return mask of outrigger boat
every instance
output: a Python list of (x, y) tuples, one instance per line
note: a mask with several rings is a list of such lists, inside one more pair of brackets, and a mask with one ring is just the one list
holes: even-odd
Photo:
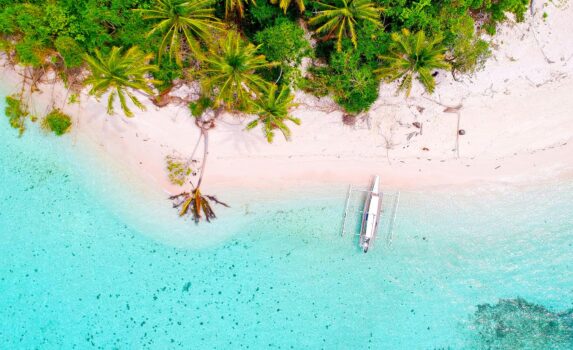
[(360, 237), (358, 241), (360, 247), (364, 253), (368, 252), (373, 245), (379, 229), (379, 223), (387, 220), (381, 220), (383, 206), (392, 203), (391, 210), (383, 215), (388, 215), (388, 230), (386, 236), (386, 246), (391, 245), (393, 239), (394, 225), (396, 217), (400, 193), (389, 194), (380, 190), (380, 181), (379, 176), (375, 176), (371, 185), (368, 189), (357, 189), (350, 185), (348, 189), (342, 225), (341, 236), (345, 236), (347, 225), (347, 219), (350, 213), (354, 213), (358, 210), (350, 206), (352, 194), (358, 192), (367, 194), (365, 201), (361, 200), (360, 203), (363, 203), (363, 210), (359, 210), (362, 215), (360, 231), (353, 234)]
[(360, 234), (360, 246), (365, 254), (373, 242), (377, 231), (380, 217), (382, 202), (381, 194), (379, 188), (379, 176), (375, 176), (371, 189), (368, 193), (365, 203)]

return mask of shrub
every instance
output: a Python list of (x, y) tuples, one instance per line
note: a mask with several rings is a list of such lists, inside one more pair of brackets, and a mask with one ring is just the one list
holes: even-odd
[(324, 96), (330, 93), (335, 101), (347, 112), (351, 114), (357, 114), (367, 109), (374, 103), (378, 96), (380, 79), (373, 72), (373, 68), (369, 65), (360, 62), (360, 56), (358, 52), (352, 51), (343, 51), (333, 55), (330, 66), (322, 67), (315, 67), (310, 70), (308, 75), (301, 84), (301, 88), (305, 91), (319, 97)]
[(197, 118), (201, 117), (204, 112), (208, 109), (213, 107), (214, 103), (213, 102), (210, 98), (203, 96), (200, 97), (200, 98), (195, 101), (190, 103), (189, 106), (192, 116), (196, 117)]
[(299, 86), (302, 90), (313, 95), (317, 97), (322, 97), (327, 96), (330, 92), (328, 71), (327, 67), (321, 67), (311, 66), (308, 70), (307, 75), (300, 81)]
[(350, 114), (357, 114), (370, 108), (378, 96), (380, 79), (373, 72), (378, 66), (378, 55), (385, 52), (388, 48), (389, 36), (384, 30), (373, 25), (366, 24), (357, 30), (358, 46), (356, 50), (348, 39), (343, 40), (343, 48), (342, 52), (330, 51), (329, 66), (315, 67), (310, 67), (308, 76), (301, 82), (300, 87), (305, 91), (320, 97), (331, 93), (334, 100)]
[(192, 173), (192, 170), (187, 162), (179, 157), (178, 156), (168, 155), (165, 160), (166, 160), (166, 167), (168, 172), (168, 176), (171, 183), (179, 186), (183, 186), (189, 177)]
[(283, 14), (279, 7), (271, 5), (268, 1), (259, 1), (256, 6), (249, 6), (248, 9), (249, 14), (252, 19), (259, 27), (263, 27), (268, 24), (273, 22), (275, 18), (283, 16)]
[(47, 129), (53, 132), (58, 136), (60, 136), (68, 132), (72, 124), (70, 116), (64, 114), (61, 110), (57, 109), (53, 109), (45, 118), (43, 124)]
[(278, 62), (282, 65), (276, 69), (271, 70), (269, 75), (273, 75), (268, 79), (279, 77), (288, 84), (297, 82), (300, 77), (300, 71), (298, 67), (301, 64), (303, 57), (312, 56), (312, 51), (311, 46), (304, 36), (304, 31), (301, 27), (294, 23), (285, 19), (278, 19), (276, 24), (257, 33), (254, 38), (255, 42), (260, 45), (259, 52), (266, 56), (267, 61)]
[(309, 43), (304, 37), (304, 31), (301, 27), (294, 23), (285, 19), (280, 19), (272, 26), (261, 31), (256, 34), (254, 39), (256, 43), (261, 45), (260, 52), (265, 55), (268, 61), (283, 62), (285, 63), (300, 64), (303, 57), (311, 55), (311, 48)]
[(360, 63), (359, 56), (356, 52), (350, 51), (336, 53), (331, 60), (331, 65), (334, 69), (329, 79), (329, 85), (331, 85), (333, 90), (334, 100), (344, 108), (348, 113), (355, 114), (359, 113), (370, 108), (377, 98), (378, 94), (380, 80), (373, 72), (372, 67), (367, 64)]
[(15, 46), (16, 51), (19, 63), (25, 65), (29, 65), (33, 67), (40, 67), (44, 62), (46, 52), (46, 48), (42, 46), (40, 42), (35, 41), (28, 39), (18, 43)]
[(474, 36), (465, 36), (462, 32), (460, 35), (455, 41), (451, 53), (453, 57), (451, 63), (453, 73), (470, 74), (483, 67), (486, 60), (490, 56), (489, 44), (485, 41)]
[(19, 134), (20, 136), (25, 132), (26, 128), (26, 119), (30, 118), (34, 121), (29, 112), (28, 107), (22, 100), (22, 99), (14, 95), (6, 97), (6, 104), (5, 113), (9, 120), (10, 125), (14, 128), (19, 130)]
[(79, 67), (83, 62), (83, 58), (82, 56), (84, 52), (73, 38), (63, 36), (65, 37), (60, 37), (55, 40), (55, 47), (63, 58), (65, 66), (68, 68), (72, 68)]

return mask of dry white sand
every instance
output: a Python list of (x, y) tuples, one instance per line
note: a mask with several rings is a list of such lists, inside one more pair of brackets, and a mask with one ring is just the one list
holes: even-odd
[[(383, 84), (379, 98), (369, 113), (361, 116), (354, 127), (343, 125), (341, 111), (332, 111), (333, 103), (328, 99), (319, 100), (300, 93), (296, 99), (302, 104), (292, 113), (303, 120), (301, 126), (292, 126), (292, 141), (286, 143), (278, 133), (273, 144), (268, 144), (258, 128), (249, 132), (244, 130), (248, 117), (225, 116), (210, 133), (210, 156), (204, 184), (208, 189), (231, 186), (288, 188), (296, 185), (323, 182), (342, 182), (365, 183), (372, 174), (379, 174), (385, 186), (400, 188), (484, 182), (526, 183), (573, 174), (573, 73), (573, 11), (571, 5), (539, 2), (534, 15), (521, 24), (507, 23), (492, 40), (493, 54), (484, 68), (472, 77), (464, 77), (457, 83), (448, 72), (440, 72), (436, 92), (431, 96), (416, 86), (409, 99), (395, 95), (395, 86)], [(195, 145), (199, 132), (185, 106), (156, 107), (149, 103), (147, 112), (138, 112), (135, 118), (128, 119), (119, 114), (109, 117), (105, 112), (105, 103), (83, 94), (80, 104), (66, 106), (65, 110), (75, 117), (72, 136), (78, 142), (87, 143), (114, 159), (137, 177), (171, 193), (179, 192), (180, 188), (169, 183), (165, 169), (165, 156), (175, 152), (185, 156), (189, 154)], [(42, 114), (53, 101), (65, 101), (66, 92), (59, 86), (44, 86), (34, 99), (37, 111)], [(6, 67), (1, 73), (3, 81), (16, 88), (18, 76)], [(457, 137), (458, 122), (465, 135)], [(544, 11), (549, 15), (546, 21), (541, 18)], [(421, 129), (413, 126), (414, 121), (420, 123)]]

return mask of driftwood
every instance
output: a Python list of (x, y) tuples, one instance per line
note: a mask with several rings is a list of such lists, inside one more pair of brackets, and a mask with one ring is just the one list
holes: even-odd
[(448, 106), (442, 111), (445, 113), (458, 113), (463, 106), (461, 105), (463, 104), (459, 104), (456, 106)]
[(166, 89), (160, 92), (158, 95), (150, 97), (150, 99), (156, 106), (160, 107), (164, 107), (170, 104), (181, 104), (185, 102), (183, 99), (177, 96), (172, 96), (168, 94), (176, 87), (175, 85), (171, 85)]
[(356, 125), (357, 117), (353, 115), (349, 114), (343, 114), (342, 119), (343, 124), (345, 125), (352, 126)]

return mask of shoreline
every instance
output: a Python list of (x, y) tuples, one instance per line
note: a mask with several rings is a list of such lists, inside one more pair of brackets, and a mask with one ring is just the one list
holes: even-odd
[[(282, 190), (292, 187), (324, 183), (366, 184), (372, 174), (379, 174), (385, 187), (407, 189), (492, 183), (526, 184), (561, 177), (573, 178), (573, 100), (569, 96), (573, 88), (573, 42), (563, 40), (573, 29), (569, 19), (573, 8), (560, 9), (551, 5), (545, 11), (550, 13), (551, 20), (541, 21), (541, 10), (521, 24), (508, 24), (501, 27), (493, 42), (496, 49), (482, 70), (457, 82), (446, 72), (440, 72), (435, 93), (428, 96), (416, 85), (409, 100), (394, 94), (394, 85), (382, 84), (379, 98), (369, 112), (358, 117), (355, 126), (343, 125), (341, 111), (328, 111), (333, 105), (329, 98), (318, 99), (298, 92), (296, 101), (302, 104), (292, 112), (303, 121), (301, 126), (292, 126), (292, 142), (285, 142), (279, 134), (273, 144), (267, 144), (259, 129), (244, 131), (248, 118), (226, 115), (211, 132), (210, 155), (204, 183), (207, 192), (217, 192), (217, 188), (234, 187)], [(169, 183), (165, 166), (165, 156), (176, 153), (185, 156), (190, 153), (199, 135), (186, 106), (157, 107), (145, 100), (147, 111), (137, 112), (134, 118), (105, 115), (105, 105), (88, 96), (84, 90), (80, 96), (80, 104), (68, 105), (63, 110), (75, 119), (70, 137), (98, 152), (103, 152), (145, 183), (171, 195), (182, 189)], [(41, 92), (33, 94), (31, 108), (36, 111), (46, 110), (52, 102), (65, 100), (66, 91), (60, 83), (53, 86), (41, 85)], [(2, 67), (0, 73), (8, 91), (16, 89), (18, 77), (12, 68)], [(466, 135), (456, 137), (458, 121)]]

